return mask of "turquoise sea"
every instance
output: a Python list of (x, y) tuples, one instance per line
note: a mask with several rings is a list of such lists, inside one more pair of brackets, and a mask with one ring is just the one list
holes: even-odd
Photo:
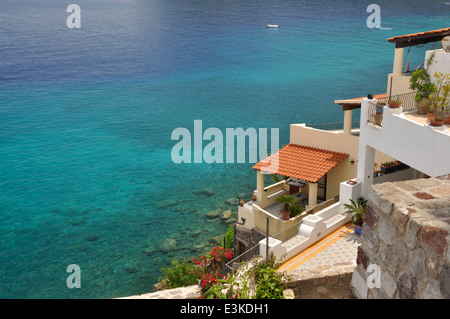
[[(369, 29), (366, 24), (368, 1), (240, 0), (76, 0), (81, 9), (81, 29), (69, 29), (66, 25), (68, 1), (1, 0), (0, 8), (0, 298), (111, 298), (151, 292), (161, 273), (160, 268), (168, 265), (171, 259), (197, 256), (214, 246), (210, 239), (224, 234), (230, 225), (219, 218), (207, 219), (206, 214), (217, 209), (238, 212), (234, 201), (242, 194), (250, 193), (257, 185), (252, 163), (204, 164), (174, 164), (171, 159), (171, 151), (176, 142), (171, 140), (171, 132), (180, 126), (193, 130), (194, 120), (202, 120), (203, 128), (279, 128), (281, 146), (289, 141), (289, 124), (343, 122), (343, 114), (333, 100), (385, 93), (387, 76), (392, 69), (394, 46), (385, 40), (391, 36), (449, 27), (450, 6), (441, 1), (388, 0), (376, 1), (381, 9), (381, 29)], [(81, 268), (81, 289), (68, 289), (66, 267), (75, 263)], [(412, 48), (410, 64), (413, 69), (421, 64), (424, 51), (433, 47)], [(280, 24), (280, 29), (265, 29), (265, 24)]]

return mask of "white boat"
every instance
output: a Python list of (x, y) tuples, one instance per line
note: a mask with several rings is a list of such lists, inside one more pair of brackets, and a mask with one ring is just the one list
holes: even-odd
[(279, 25), (273, 24), (267, 24), (266, 27), (269, 28), (279, 28)]

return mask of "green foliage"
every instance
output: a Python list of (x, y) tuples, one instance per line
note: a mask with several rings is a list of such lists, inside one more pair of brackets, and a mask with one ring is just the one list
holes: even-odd
[(234, 227), (232, 226), (230, 226), (227, 231), (225, 235), (224, 240), (222, 246), (222, 247), (231, 249), (235, 248), (233, 247), (234, 241)]
[(446, 73), (436, 72), (434, 76), (435, 76), (436, 80), (436, 89), (431, 97), (432, 103), (430, 107), (430, 111), (436, 114), (444, 114), (450, 111), (450, 74)]
[(286, 213), (289, 209), (289, 205), (292, 204), (296, 203), (297, 199), (297, 198), (291, 195), (286, 194), (276, 197), (275, 199), (277, 202), (285, 204), (284, 205), (284, 210)]
[(382, 163), (381, 162), (381, 166), (385, 167), (385, 168), (389, 167), (394, 166), (395, 162), (393, 161), (387, 161)]
[[(428, 97), (435, 91), (436, 87), (432, 82), (431, 84), (430, 76), (426, 68), (422, 69), (415, 70), (412, 74), (410, 78), (410, 88), (417, 91), (415, 98), (415, 102), (420, 102), (424, 97)], [(433, 61), (435, 52), (433, 52), (430, 57), (427, 61), (427, 66), (431, 65)]]
[(254, 268), (254, 272), (256, 285), (255, 298), (258, 299), (284, 299), (283, 291), (286, 289), (285, 279), (286, 279), (284, 274), (276, 271), (280, 265), (276, 260), (272, 253), (267, 260), (263, 260), (256, 264)]
[(211, 285), (215, 284), (217, 280), (224, 276), (220, 275), (225, 273), (225, 263), (232, 258), (232, 249), (216, 246), (215, 246), (208, 256), (201, 255), (199, 258), (185, 259), (180, 261), (175, 257), (171, 262), (170, 267), (162, 268), (161, 271), (165, 276), (159, 278), (159, 282), (162, 286), (163, 289), (170, 289), (198, 284), (200, 280), (202, 288), (207, 285)]
[(289, 206), (290, 211), (290, 215), (288, 215), (292, 218), (299, 214), (300, 214), (305, 210), (304, 206), (298, 203), (294, 203)]
[(197, 266), (190, 261), (191, 260), (184, 259), (180, 261), (176, 258), (171, 261), (170, 267), (160, 269), (164, 275), (164, 278), (160, 277), (159, 280), (163, 285), (165, 289), (170, 289), (179, 287), (183, 287), (196, 284), (198, 283), (199, 276), (196, 272)]
[(225, 279), (216, 279), (214, 285), (210, 286), (207, 291), (203, 294), (204, 298), (209, 299), (250, 299), (254, 298), (259, 299), (284, 299), (283, 291), (287, 288), (285, 282), (287, 278), (283, 273), (276, 272), (280, 265), (272, 254), (267, 260), (254, 260), (251, 264), (243, 265), (240, 272), (229, 276)]
[(356, 202), (351, 199), (350, 200), (351, 204), (344, 204), (344, 208), (346, 208), (345, 214), (352, 214), (351, 218), (354, 224), (360, 226), (362, 226), (364, 222), (364, 217), (367, 204), (367, 200), (362, 196), (358, 197)]

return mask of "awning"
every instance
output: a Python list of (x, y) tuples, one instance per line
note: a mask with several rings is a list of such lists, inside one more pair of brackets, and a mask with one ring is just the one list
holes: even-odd
[(287, 145), (275, 154), (271, 155), (265, 159), (257, 163), (253, 168), (266, 173), (271, 173), (315, 183), (339, 163), (349, 156), (349, 154), (341, 153), (322, 149), (299, 145), (291, 143)]

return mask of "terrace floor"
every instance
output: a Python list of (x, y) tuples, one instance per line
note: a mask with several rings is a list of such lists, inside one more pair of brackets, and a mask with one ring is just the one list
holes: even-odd
[[(428, 120), (428, 116), (426, 115), (420, 115), (415, 112), (405, 112), (404, 114), (406, 118), (416, 122), (420, 124), (426, 125), (429, 123)], [(444, 128), (445, 126), (447, 130), (450, 134), (450, 125), (448, 124), (443, 124)]]
[(356, 264), (356, 258), (358, 246), (360, 245), (360, 236), (354, 233), (352, 223), (349, 222), (336, 230), (316, 243), (301, 252), (295, 256), (286, 261), (280, 266), (279, 271), (301, 270), (304, 268), (316, 267), (327, 264), (334, 264), (345, 263)]

